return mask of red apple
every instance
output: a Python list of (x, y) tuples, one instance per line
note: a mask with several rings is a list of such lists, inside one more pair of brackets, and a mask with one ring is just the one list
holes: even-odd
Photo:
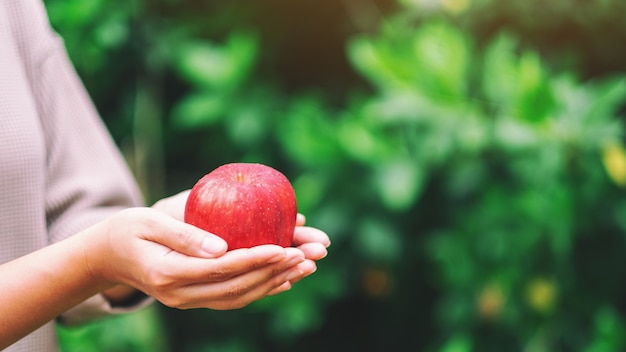
[(227, 242), (229, 250), (251, 247), (264, 244), (275, 244), (284, 247), (291, 246), (293, 238), (297, 214), (297, 206), (294, 189), (285, 175), (273, 168), (262, 164), (252, 163), (231, 163), (220, 166), (200, 179), (193, 187), (186, 202), (184, 221), (221, 237)]

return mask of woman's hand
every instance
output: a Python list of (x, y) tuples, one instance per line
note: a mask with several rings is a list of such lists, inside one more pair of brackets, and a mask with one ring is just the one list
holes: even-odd
[(118, 289), (124, 285), (137, 289), (169, 306), (184, 309), (191, 308), (234, 309), (243, 307), (270, 294), (276, 294), (289, 289), (292, 284), (316, 271), (316, 261), (324, 257), (330, 241), (324, 232), (304, 225), (304, 217), (299, 215), (292, 248), (269, 245), (227, 251), (226, 244), (221, 238), (176, 219), (177, 210), (185, 198), (184, 193), (158, 205), (159, 210), (148, 208), (133, 208), (122, 211), (101, 222), (94, 225), (69, 238), (9, 262), (0, 265), (0, 280), (3, 284), (0, 296), (4, 318), (0, 318), (0, 349), (4, 348), (70, 308), (99, 292), (110, 292), (112, 287)]
[[(229, 309), (248, 304), (267, 295), (273, 295), (290, 289), (293, 284), (316, 271), (316, 261), (325, 258), (330, 241), (326, 233), (316, 228), (304, 226), (306, 217), (298, 213), (293, 243), (294, 248), (284, 250), (283, 259), (271, 258), (275, 263), (266, 262), (264, 266), (262, 260), (269, 258), (259, 255), (263, 253), (269, 255), (268, 248), (277, 246), (261, 246), (257, 248), (236, 250), (226, 253), (226, 243), (218, 237), (208, 233), (203, 233), (202, 243), (180, 246), (189, 239), (178, 240), (172, 236), (152, 238), (148, 240), (172, 250), (170, 256), (181, 256), (178, 261), (183, 262), (183, 257), (194, 257), (208, 259), (223, 256), (220, 260), (214, 260), (214, 270), (220, 270), (224, 276), (211, 279), (212, 287), (220, 287), (224, 290), (230, 290), (230, 304), (219, 303), (222, 308), (212, 305), (206, 308)], [(185, 191), (159, 201), (152, 208), (181, 222), (184, 216), (184, 208), (189, 191)], [(154, 292), (148, 288), (142, 289), (135, 284), (128, 283), (168, 305), (183, 308), (190, 307), (191, 301), (179, 302), (180, 296), (165, 297), (166, 293), (175, 291), (177, 277), (169, 277), (169, 284), (159, 284), (159, 290)], [(227, 286), (231, 284), (248, 287), (240, 289), (239, 299), (232, 294), (232, 289)], [(185, 278), (198, 287), (208, 284), (206, 280), (197, 283), (198, 277), (189, 276)], [(213, 297), (204, 299), (209, 303), (220, 300), (220, 291), (212, 290)], [(287, 267), (277, 265), (278, 263), (296, 265), (289, 273), (279, 277), (280, 272), (285, 271)], [(117, 291), (128, 292), (128, 287), (125, 291), (118, 286), (104, 293), (109, 297)], [(261, 266), (266, 268), (264, 274), (259, 274)], [(191, 285), (184, 282), (178, 282), (182, 286)], [(270, 284), (271, 280), (284, 282)], [(231, 263), (240, 263), (234, 268)], [(152, 229), (145, 233), (155, 233)], [(200, 253), (197, 248), (205, 248)], [(220, 267), (222, 262), (227, 267)], [(196, 232), (202, 230), (192, 228)], [(160, 297), (158, 291), (162, 292)]]
[[(96, 236), (86, 252), (86, 260), (93, 275), (113, 283), (122, 283), (136, 288), (169, 306), (183, 309), (192, 308), (233, 309), (240, 308), (271, 293), (281, 292), (290, 287), (289, 282), (298, 280), (314, 272), (301, 249), (267, 245), (227, 252), (225, 242), (216, 236), (179, 221), (161, 212), (146, 208), (135, 208), (122, 211), (92, 229), (106, 236)], [(93, 251), (99, 251), (99, 255), (92, 255)]]
[[(180, 221), (184, 221), (184, 214), (185, 206), (190, 190), (187, 190), (171, 196), (157, 201), (152, 207)], [(102, 295), (113, 305), (125, 305), (128, 300), (134, 296), (138, 292), (135, 288), (125, 285), (120, 284), (113, 287), (102, 292)], [(223, 244), (219, 243), (216, 245), (220, 246)], [(222, 253), (219, 249), (217, 252)]]

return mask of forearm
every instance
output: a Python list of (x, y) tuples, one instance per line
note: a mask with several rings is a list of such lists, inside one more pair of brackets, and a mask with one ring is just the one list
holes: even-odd
[(0, 292), (0, 350), (15, 342), (65, 311), (97, 293), (110, 287), (106, 281), (96, 280), (91, 274), (85, 262), (85, 246), (89, 243), (90, 229), (80, 234), (0, 266), (0, 281), (2, 285)]

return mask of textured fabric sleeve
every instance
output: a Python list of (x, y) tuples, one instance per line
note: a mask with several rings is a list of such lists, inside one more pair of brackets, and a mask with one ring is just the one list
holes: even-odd
[(61, 43), (57, 38), (57, 44), (45, 61), (40, 64), (38, 77), (33, 82), (34, 92), (38, 102), (47, 149), (46, 202), (47, 219), (51, 243), (55, 242), (81, 230), (115, 211), (125, 207), (142, 205), (141, 197), (132, 175), (98, 115), (70, 62)]
[(149, 305), (155, 300), (146, 296), (140, 300), (134, 301), (132, 305), (124, 306), (113, 306), (101, 295), (95, 295), (77, 306), (67, 311), (60, 317), (56, 320), (61, 324), (70, 326), (74, 325), (78, 325), (86, 321), (92, 320), (105, 315), (110, 315), (127, 313), (132, 312)]
[[(29, 72), (32, 90), (37, 102), (46, 144), (46, 190), (45, 201), (47, 226), (50, 244), (70, 236), (124, 208), (142, 205), (143, 201), (133, 177), (86, 92), (67, 55), (62, 41), (48, 26), (46, 20), (46, 27), (42, 30), (43, 44), (33, 63)], [(102, 315), (116, 313), (129, 310), (112, 308), (102, 296), (96, 296), (68, 312), (61, 321), (76, 323)], [(43, 6), (39, 9), (45, 12)]]

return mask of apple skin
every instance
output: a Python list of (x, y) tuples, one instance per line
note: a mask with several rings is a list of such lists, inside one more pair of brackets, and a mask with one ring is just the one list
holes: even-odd
[(269, 166), (256, 163), (231, 163), (222, 165), (204, 176), (193, 186), (186, 203), (184, 221), (223, 238), (228, 243), (228, 250), (251, 247), (266, 244), (273, 244), (285, 247), (291, 246), (297, 217), (297, 204), (294, 189), (284, 174)]

